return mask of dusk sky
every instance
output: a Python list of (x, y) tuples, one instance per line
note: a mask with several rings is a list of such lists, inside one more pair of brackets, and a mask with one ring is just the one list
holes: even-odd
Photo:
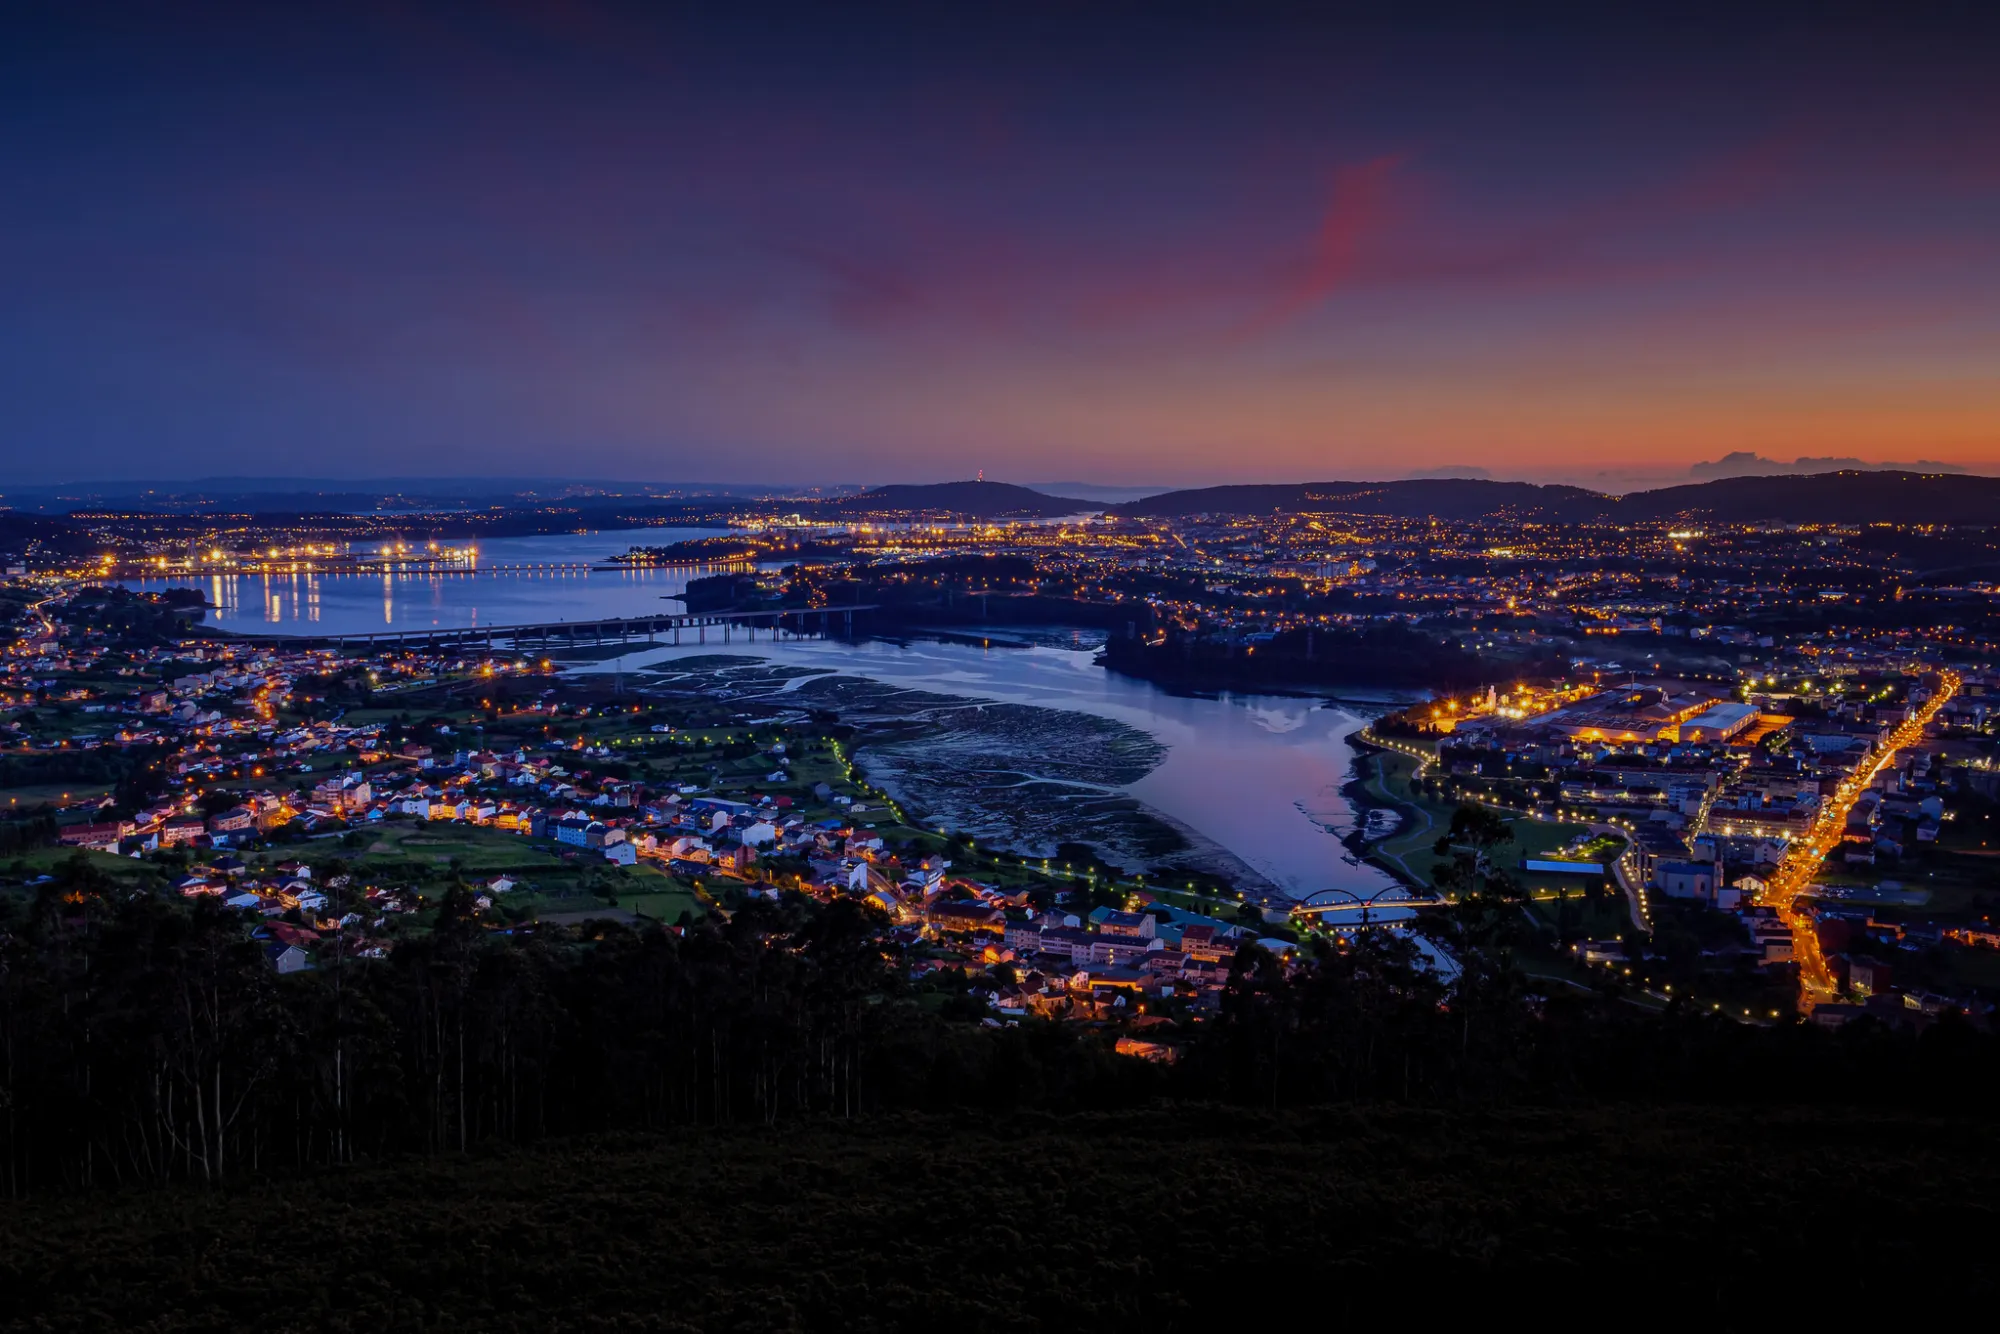
[(587, 2), (436, 8), (360, 3), (313, 21), (284, 6), (10, 7), (0, 61), (0, 471), (12, 482), (131, 477), (536, 475), (671, 481), (889, 482), (960, 478), (1150, 484), (1378, 477), (1462, 466), (1533, 478), (1669, 478), (1730, 452), (1938, 461), (2000, 472), (2000, 47), (1975, 26), (1432, 24), (1419, 28), (1145, 16), (1143, 7), (993, 7), (993, 17), (852, 18), (835, 7), (704, 24)]

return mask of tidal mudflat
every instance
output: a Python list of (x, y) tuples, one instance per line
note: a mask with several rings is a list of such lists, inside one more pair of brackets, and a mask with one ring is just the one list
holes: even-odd
[(1344, 862), (1340, 839), (1356, 816), (1340, 789), (1351, 775), (1353, 754), (1345, 739), (1373, 713), (1372, 703), (1248, 695), (1183, 696), (1103, 670), (1089, 652), (1046, 645), (1003, 647), (953, 642), (788, 640), (725, 653), (695, 646), (639, 647), (616, 662), (578, 666), (590, 672), (624, 671), (631, 686), (698, 693), (752, 715), (781, 710), (831, 710), (859, 729), (855, 755), (909, 813), (1029, 855), (1054, 856), (1060, 842), (1090, 843), (1107, 859), (1132, 869), (1200, 869), (1226, 875), (1244, 888), (1297, 896), (1331, 886), (1367, 892), (1389, 883), (1376, 868)]
[(730, 655), (704, 655), (657, 665), (642, 678), (652, 687), (704, 695), (749, 712), (829, 711), (861, 730), (854, 751), (870, 777), (912, 815), (1028, 855), (1055, 856), (1061, 842), (1088, 843), (1113, 861), (1134, 869), (1162, 865), (1197, 865), (1254, 877), (1219, 847), (1149, 811), (1122, 789), (1159, 767), (1167, 748), (1136, 726), (1071, 710), (964, 698), (809, 667)]

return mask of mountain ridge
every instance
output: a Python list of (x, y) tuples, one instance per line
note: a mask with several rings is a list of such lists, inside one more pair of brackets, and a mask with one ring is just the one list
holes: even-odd
[(1103, 504), (1050, 494), (1019, 485), (979, 480), (921, 484), (893, 484), (873, 488), (853, 497), (827, 502), (831, 507), (844, 512), (947, 512), (979, 518), (1025, 517), (1056, 517), (1104, 509)]
[(1848, 470), (1821, 474), (1726, 478), (1614, 495), (1572, 486), (1465, 479), (1421, 479), (1387, 482), (1340, 481), (1208, 487), (1174, 491), (1109, 507), (1109, 513), (1132, 517), (1176, 517), (1202, 513), (1233, 514), (1329, 512), (1416, 518), (1511, 518), (1558, 522), (1650, 521), (1692, 514), (1723, 522), (1923, 523), (1982, 524), (2000, 521), (2000, 479), (1970, 475)]

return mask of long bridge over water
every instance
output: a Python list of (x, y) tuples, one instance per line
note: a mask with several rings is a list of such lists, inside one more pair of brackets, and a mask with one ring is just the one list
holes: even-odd
[(316, 635), (256, 635), (258, 641), (284, 647), (383, 647), (400, 645), (434, 647), (508, 644), (514, 649), (629, 643), (642, 638), (648, 643), (731, 643), (738, 633), (755, 643), (759, 628), (767, 630), (771, 640), (852, 636), (854, 613), (877, 610), (879, 604), (858, 604), (813, 608), (791, 608), (728, 612), (682, 612), (634, 617), (547, 621), (527, 624), (429, 628)]

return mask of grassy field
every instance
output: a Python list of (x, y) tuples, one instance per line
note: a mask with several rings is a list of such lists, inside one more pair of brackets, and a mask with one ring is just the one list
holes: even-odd
[(1437, 860), (1432, 848), (1437, 836), (1448, 827), (1454, 807), (1417, 792), (1411, 785), (1418, 761), (1395, 751), (1380, 751), (1370, 760), (1371, 773), (1362, 786), (1372, 800), (1395, 807), (1405, 820), (1395, 835), (1375, 845), (1370, 856), (1400, 869), (1405, 874), (1428, 886)]
[(1905, 889), (1928, 892), (1922, 915), (1948, 921), (1983, 918), (2000, 905), (2000, 838), (1993, 833), (1994, 825), (1980, 813), (1945, 824), (1939, 842), (1932, 844), (1911, 842), (1903, 859), (1880, 858), (1875, 864), (1846, 865), (1836, 854), (1825, 861), (1814, 880), (1830, 886), (1869, 888), (1891, 880)]
[(546, 844), (539, 844), (516, 832), (454, 822), (440, 821), (422, 825), (386, 826), (369, 831), (375, 839), (356, 860), (357, 867), (385, 867), (393, 863), (412, 861), (434, 865), (458, 863), (467, 874), (559, 869), (563, 864), (562, 858)]
[(391, 707), (362, 707), (348, 710), (342, 717), (343, 725), (355, 727), (365, 727), (392, 722), (404, 711)]
[[(1502, 847), (1496, 858), (1511, 867), (1523, 859), (1540, 859), (1565, 850), (1573, 839), (1588, 832), (1587, 826), (1567, 823), (1547, 823), (1519, 817), (1508, 825), (1515, 841)], [(1565, 886), (1575, 893), (1581, 892), (1586, 876), (1515, 871), (1516, 878), (1532, 892), (1552, 894)], [(1609, 840), (1600, 838), (1592, 840), (1592, 860), (1609, 867), (1624, 850), (1624, 839)]]
[(47, 741), (94, 737), (105, 739), (130, 722), (129, 718), (113, 713), (85, 713), (73, 706), (43, 705), (35, 710), (36, 721), (32, 726), (32, 735), (36, 740)]
[(653, 893), (619, 894), (619, 906), (628, 908), (638, 916), (672, 925), (685, 913), (697, 919), (705, 915), (706, 907), (691, 890), (678, 888), (664, 892)]
[(1954, 984), (2000, 990), (2000, 950), (1977, 948), (1952, 948), (1941, 953), (1947, 979)]
[[(1616, 938), (1633, 927), (1628, 906), (1622, 893), (1614, 891), (1595, 903), (1585, 900), (1573, 885), (1568, 905), (1569, 933), (1572, 939), (1607, 939)], [(1537, 923), (1553, 934), (1557, 929), (1560, 906), (1553, 893), (1538, 892), (1531, 895), (1528, 906)]]
[[(1404, 816), (1404, 826), (1393, 836), (1374, 846), (1371, 857), (1397, 867), (1428, 885), (1441, 859), (1433, 849), (1438, 836), (1448, 829), (1456, 804), (1438, 801), (1413, 789), (1411, 782), (1418, 762), (1398, 752), (1385, 750), (1372, 757), (1372, 773), (1363, 784), (1365, 792), (1376, 801), (1394, 805)], [(1512, 841), (1495, 850), (1494, 863), (1510, 870), (1523, 858), (1538, 858), (1566, 847), (1574, 839), (1588, 832), (1586, 825), (1567, 823), (1546, 823), (1519, 816), (1507, 822)], [(1580, 888), (1579, 877), (1518, 874), (1518, 878), (1531, 890), (1552, 891), (1565, 882)]]
[[(673, 924), (685, 909), (698, 918), (707, 911), (690, 882), (671, 874), (657, 864), (643, 861), (631, 867), (618, 867), (594, 859), (580, 858), (551, 873), (523, 875), (518, 888), (506, 894), (501, 902), (510, 909), (526, 909), (539, 917), (555, 914), (572, 914), (605, 900), (604, 896), (615, 898), (618, 906), (640, 916)], [(719, 877), (707, 882), (718, 887), (728, 881)]]
[[(1594, 1310), (1650, 1307), (1729, 1328), (1770, 1300), (1772, 1275), (1803, 1276), (1791, 1305), (1810, 1320), (1831, 1304), (1883, 1298), (1907, 1306), (1913, 1274), (1938, 1273), (1975, 1305), (1996, 1290), (1990, 1219), (2000, 1168), (1989, 1121), (1856, 1112), (1690, 1106), (1504, 1110), (1361, 1106), (1279, 1116), (1225, 1107), (1073, 1116), (944, 1114), (761, 1128), (685, 1128), (366, 1166), (289, 1181), (244, 1181), (223, 1189), (138, 1189), (0, 1204), (0, 1316), (34, 1330), (740, 1330), (1172, 1330), (1241, 1328), (1259, 1300), (1246, 1275), (1280, 1275), (1327, 1320), (1489, 1319), (1496, 1303), (1590, 1302)], [(1661, 1265), (1661, 1255), (1701, 1255), (1728, 1236), (1726, 1260)], [(312, 1241), (273, 1264), (271, 1238), (305, 1235)], [(1060, 1220), (1060, 1237), (1022, 1235), (1020, 1220)], [(1870, 1227), (1838, 1227), (1859, 1199), (1868, 1201)]]
[(55, 872), (57, 868), (80, 854), (91, 865), (115, 879), (128, 884), (159, 880), (163, 869), (137, 860), (108, 853), (59, 846), (34, 849), (0, 857), (0, 866), (12, 868), (18, 862), (27, 878)]
[(99, 801), (112, 793), (112, 785), (101, 783), (54, 783), (4, 788), (0, 788), (0, 814), (45, 805), (62, 805)]
[(1969, 821), (1963, 817), (1944, 826), (1940, 842), (1931, 845), (1912, 843), (1911, 854), (1900, 863), (1878, 862), (1876, 866), (1858, 868), (1870, 884), (1886, 879), (1899, 881), (1907, 889), (1928, 890), (1931, 896), (1927, 908), (1931, 914), (1942, 917), (1984, 917), (2000, 904), (2000, 846), (1988, 847), (1995, 840), (1992, 823), (1975, 816)]

